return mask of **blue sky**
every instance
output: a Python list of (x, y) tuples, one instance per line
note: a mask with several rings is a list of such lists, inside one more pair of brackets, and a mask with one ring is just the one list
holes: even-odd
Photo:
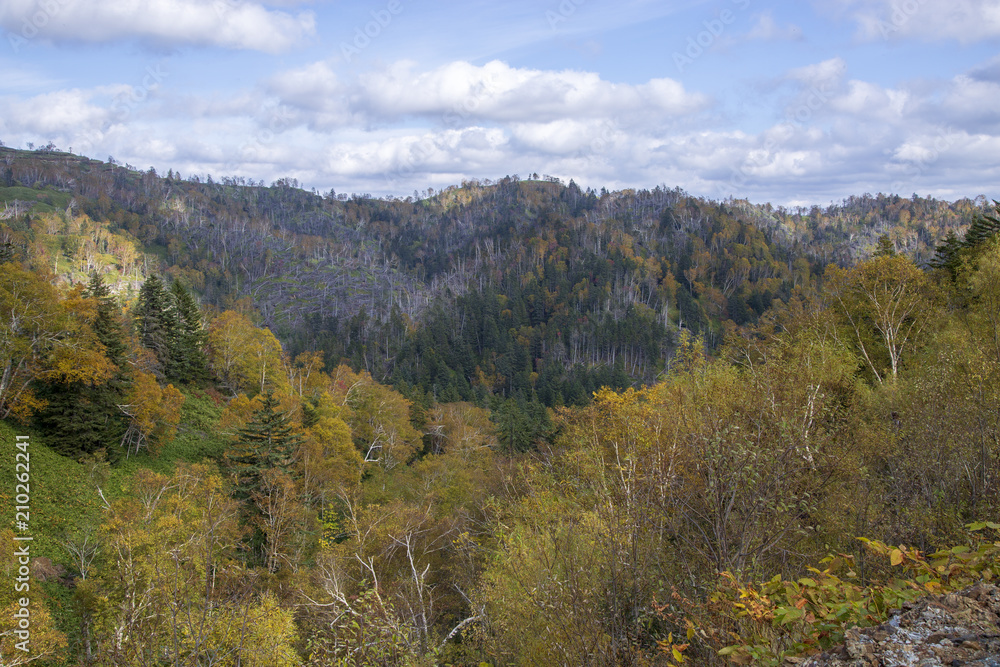
[(3, 0), (0, 11), (0, 142), (16, 148), (51, 143), (79, 154), (189, 175), (238, 175), (268, 182), (288, 176), (318, 190), (404, 196), (461, 182), (537, 172), (596, 188), (676, 186), (706, 198), (740, 197), (786, 205), (824, 204), (864, 192), (920, 193), (948, 199), (981, 195), (1000, 198), (1000, 0), (648, 1), (569, 0), (494, 2), (267, 0)]

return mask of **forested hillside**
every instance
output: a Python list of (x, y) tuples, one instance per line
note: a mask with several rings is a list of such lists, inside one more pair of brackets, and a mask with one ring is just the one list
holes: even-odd
[(1000, 573), (996, 516), (1000, 476), (1000, 225), (985, 202), (863, 195), (826, 208), (791, 210), (741, 201), (712, 202), (672, 190), (596, 192), (541, 177), (472, 183), (396, 200), (303, 191), (287, 180), (272, 184), (157, 173), (46, 150), (27, 152), (0, 148), (0, 429), (5, 445), (0, 568), (14, 578), (15, 435), (31, 437), (32, 655), (11, 649), (18, 596), (11, 586), (0, 591), (3, 664), (99, 665), (515, 665), (770, 664), (828, 647), (852, 624), (877, 625), (893, 604)]

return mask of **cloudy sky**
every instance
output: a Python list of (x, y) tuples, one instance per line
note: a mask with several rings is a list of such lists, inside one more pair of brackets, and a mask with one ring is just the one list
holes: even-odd
[(111, 156), (138, 167), (215, 177), (238, 175), (268, 182), (286, 176), (318, 190), (404, 196), (469, 180), (538, 172), (594, 188), (679, 186), (694, 194), (714, 198), (733, 196), (785, 205), (824, 203), (867, 192), (920, 193), (947, 199), (979, 195), (1000, 196), (1000, 0), (504, 0), (369, 0), (1, 0), (0, 10), (0, 141), (11, 147), (49, 144), (100, 159)]

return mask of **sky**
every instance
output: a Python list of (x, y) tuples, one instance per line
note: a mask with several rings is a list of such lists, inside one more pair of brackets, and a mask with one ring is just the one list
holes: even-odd
[(713, 200), (734, 197), (788, 206), (826, 204), (864, 193), (920, 194), (950, 200), (978, 195), (1000, 199), (1000, 0), (666, 0), (510, 0), (502, 2), (434, 0), (1, 0), (0, 5), (0, 142), (14, 148), (49, 145), (89, 157), (189, 176), (239, 176), (267, 183), (287, 177), (319, 191), (405, 197), (471, 181), (538, 174), (596, 189), (678, 187)]

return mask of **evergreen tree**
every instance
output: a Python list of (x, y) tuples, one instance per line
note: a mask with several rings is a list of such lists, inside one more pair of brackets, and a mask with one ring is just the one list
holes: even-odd
[(118, 308), (111, 293), (110, 288), (99, 274), (94, 272), (83, 296), (97, 300), (97, 309), (95, 321), (92, 326), (95, 334), (100, 342), (105, 346), (105, 352), (108, 358), (121, 370), (124, 365), (126, 346), (124, 338), (123, 328)]
[(207, 339), (207, 333), (204, 327), (200, 310), (194, 296), (181, 282), (175, 281), (170, 290), (170, 296), (176, 316), (176, 330), (171, 342), (170, 365), (166, 373), (168, 378), (175, 381), (189, 383), (202, 383), (208, 378), (207, 359), (204, 349)]
[(174, 303), (159, 277), (154, 274), (148, 277), (140, 290), (138, 300), (133, 313), (137, 333), (142, 346), (153, 351), (159, 364), (159, 374), (165, 376), (173, 365), (171, 353), (175, 349), (178, 326), (178, 318)]
[[(962, 245), (965, 248), (975, 248), (981, 245), (1000, 232), (1000, 219), (992, 215), (983, 215), (975, 220), (966, 233)], [(994, 200), (995, 210), (1000, 215), (1000, 202)]]
[(952, 229), (945, 238), (935, 249), (935, 256), (929, 261), (929, 265), (933, 268), (943, 269), (947, 270), (954, 280), (960, 265), (960, 252), (962, 248), (962, 241), (960, 241), (956, 233)]
[(41, 391), (42, 396), (48, 404), (38, 417), (39, 426), (47, 432), (48, 441), (53, 448), (67, 455), (73, 456), (105, 449), (110, 460), (115, 460), (120, 454), (118, 447), (126, 430), (126, 419), (119, 406), (125, 402), (124, 398), (130, 383), (129, 371), (125, 359), (126, 345), (118, 306), (101, 276), (94, 272), (84, 295), (97, 301), (95, 319), (90, 325), (97, 339), (105, 347), (105, 356), (118, 367), (110, 379), (100, 384), (79, 381), (49, 383)]
[(302, 438), (293, 428), (289, 414), (278, 411), (279, 403), (270, 390), (264, 395), (262, 404), (245, 427), (240, 429), (238, 437), (232, 449), (226, 453), (226, 461), (230, 474), (235, 481), (233, 497), (243, 502), (243, 523), (252, 528), (246, 540), (248, 564), (264, 564), (267, 539), (260, 520), (264, 514), (255, 500), (265, 493), (265, 472), (272, 470), (290, 474), (292, 466), (292, 457)]
[(286, 472), (291, 472), (293, 455), (302, 438), (295, 432), (289, 414), (280, 412), (278, 399), (270, 391), (262, 395), (262, 404), (245, 427), (241, 428), (234, 446), (226, 455), (229, 470), (237, 485), (236, 496), (243, 499), (248, 498), (255, 491), (259, 490), (262, 470), (279, 469)]

